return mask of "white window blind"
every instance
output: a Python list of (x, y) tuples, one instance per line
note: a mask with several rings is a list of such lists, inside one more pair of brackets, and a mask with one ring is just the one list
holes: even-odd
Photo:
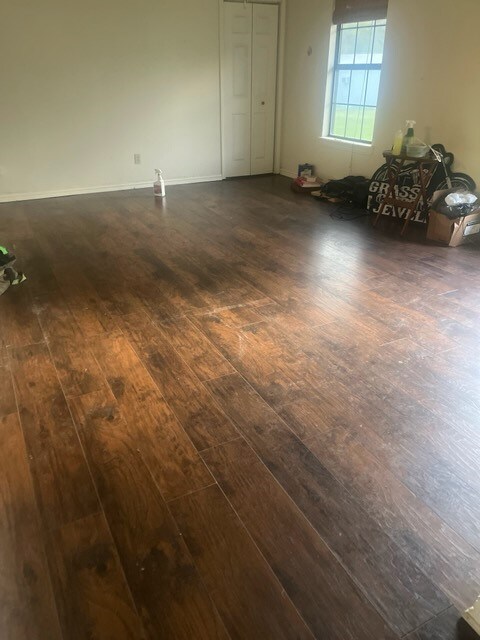
[(333, 24), (339, 25), (340, 24), (351, 23), (375, 20), (385, 19), (387, 15), (388, 0), (336, 0), (333, 18)]

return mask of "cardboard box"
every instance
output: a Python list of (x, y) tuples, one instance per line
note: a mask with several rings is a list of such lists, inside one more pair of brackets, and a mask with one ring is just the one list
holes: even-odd
[(471, 213), (465, 216), (452, 219), (448, 218), (447, 216), (432, 209), (429, 214), (429, 219), (427, 231), (427, 239), (443, 243), (453, 247), (461, 245), (474, 235), (480, 233), (480, 207)]

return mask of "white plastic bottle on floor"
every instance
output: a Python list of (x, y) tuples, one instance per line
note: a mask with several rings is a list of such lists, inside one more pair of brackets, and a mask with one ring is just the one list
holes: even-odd
[(164, 180), (162, 176), (162, 171), (157, 169), (155, 169), (156, 176), (156, 180), (154, 182), (153, 188), (155, 197), (164, 197), (165, 195), (165, 184)]

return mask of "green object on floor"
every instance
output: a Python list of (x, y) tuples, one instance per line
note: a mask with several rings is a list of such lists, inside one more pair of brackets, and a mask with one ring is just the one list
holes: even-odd
[(21, 272), (16, 273), (15, 271), (16, 274), (12, 281), (11, 280), (11, 285), (17, 285), (25, 281), (26, 279), (25, 273)]
[(9, 251), (4, 247), (0, 245), (0, 296), (12, 285), (18, 285), (25, 281), (26, 277), (23, 272), (17, 272), (13, 265), (15, 264), (16, 260), (15, 255), (9, 253)]

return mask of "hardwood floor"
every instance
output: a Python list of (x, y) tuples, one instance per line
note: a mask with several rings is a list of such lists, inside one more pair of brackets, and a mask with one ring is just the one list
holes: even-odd
[(211, 640), (384, 640), (457, 639), (457, 613), (471, 604), (480, 593), (480, 252), (478, 243), (454, 249), (425, 244), (413, 224), (404, 240), (395, 225), (372, 229), (367, 218), (347, 221), (330, 218), (331, 208), (290, 192), (287, 179), (271, 176), (168, 188), (167, 200), (156, 203), (149, 191), (130, 191), (0, 205), (0, 240), (16, 252), (28, 282), (0, 296), (0, 637), (4, 640)]

